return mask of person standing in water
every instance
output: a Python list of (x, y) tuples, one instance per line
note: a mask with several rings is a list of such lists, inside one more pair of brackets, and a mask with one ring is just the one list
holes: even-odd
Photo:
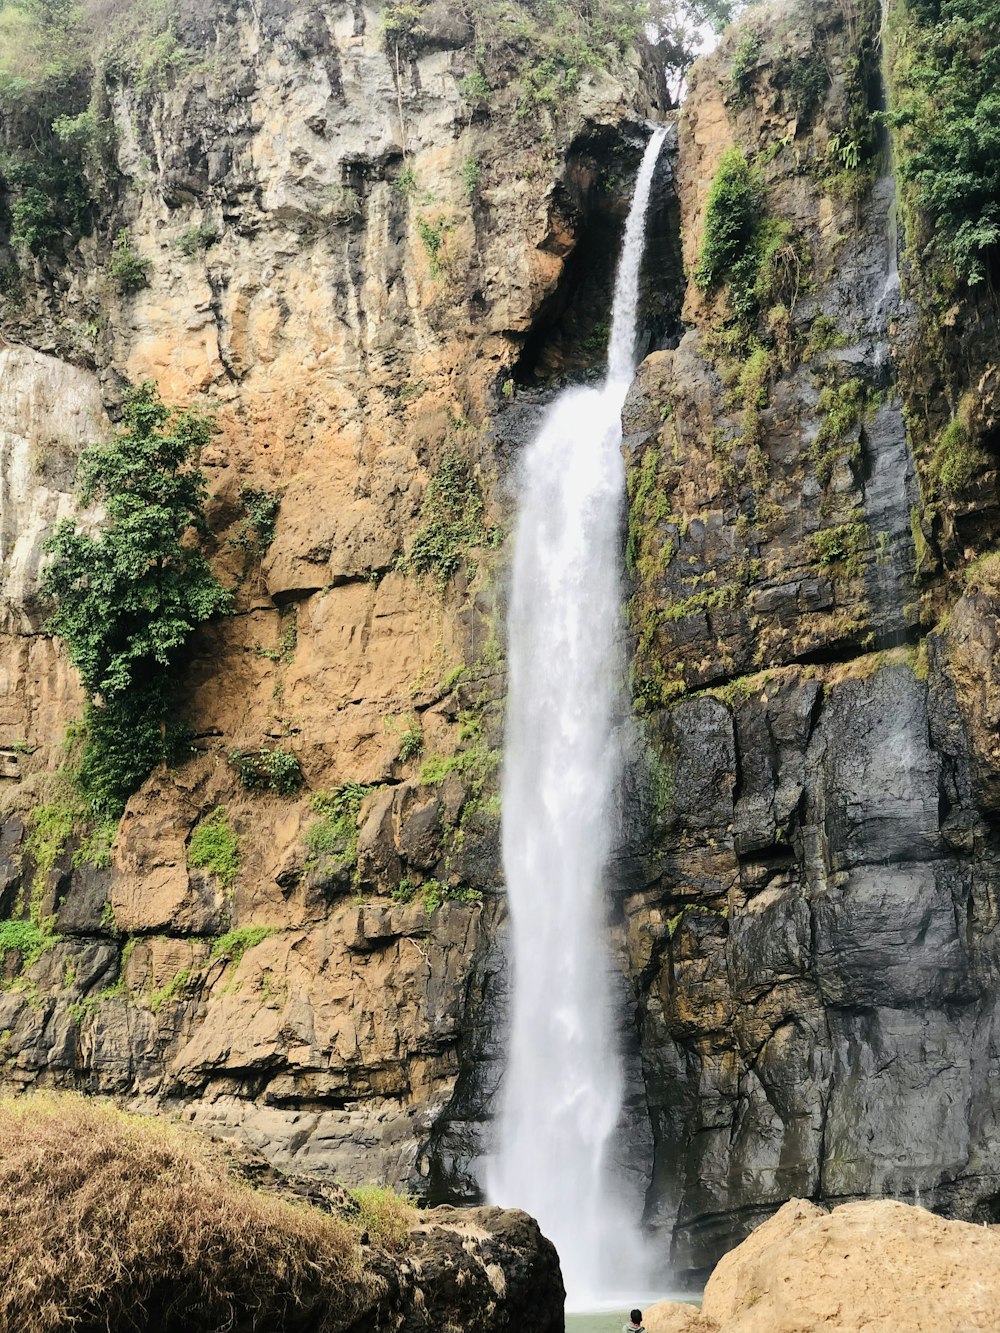
[(645, 1333), (642, 1321), (642, 1312), (638, 1309), (633, 1309), (630, 1313), (630, 1322), (623, 1327), (623, 1333)]

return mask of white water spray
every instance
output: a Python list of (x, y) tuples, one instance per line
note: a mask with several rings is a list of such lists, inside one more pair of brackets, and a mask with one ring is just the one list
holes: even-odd
[(621, 766), (613, 725), (623, 675), (620, 645), (620, 528), (624, 488), (621, 411), (635, 368), (636, 320), (646, 214), (655, 166), (666, 132), (658, 128), (649, 140), (637, 178), (616, 279), (606, 379), (601, 386), (568, 388), (552, 403), (522, 461), (509, 624), (509, 689), (503, 784), (503, 858), (510, 909), (513, 976), (512, 1029), (500, 1124), (500, 1145), (487, 1182), (491, 1201), (531, 1212), (559, 1251), (570, 1306), (583, 1307), (642, 1281), (642, 1247), (637, 1218), (628, 1216), (608, 1169), (607, 1152), (622, 1109), (623, 1073), (615, 1033), (609, 961), (604, 944), (605, 910), (603, 878), (611, 843), (615, 786)]

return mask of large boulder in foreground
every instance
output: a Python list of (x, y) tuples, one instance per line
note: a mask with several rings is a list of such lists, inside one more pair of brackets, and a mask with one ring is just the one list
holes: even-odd
[(822, 1328), (844, 1333), (996, 1333), (1000, 1308), (1000, 1230), (943, 1219), (921, 1208), (890, 1201), (848, 1203), (828, 1213), (805, 1200), (792, 1200), (720, 1261), (707, 1285), (701, 1313), (695, 1307), (662, 1301), (645, 1312), (646, 1333), (813, 1333)]
[(368, 1333), (443, 1333), (562, 1333), (564, 1293), (555, 1250), (525, 1213), (492, 1208), (416, 1211), (408, 1201), (376, 1187), (348, 1192), (333, 1184), (285, 1178), (250, 1151), (232, 1150), (173, 1123), (123, 1114), (108, 1104), (75, 1095), (37, 1095), (0, 1102), (0, 1329), (40, 1333)]

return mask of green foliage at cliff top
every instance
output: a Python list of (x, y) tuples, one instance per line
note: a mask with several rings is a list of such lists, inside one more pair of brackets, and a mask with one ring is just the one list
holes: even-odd
[(891, 124), (895, 133), (898, 172), (909, 197), (921, 213), (927, 230), (918, 242), (924, 263), (941, 266), (956, 279), (972, 285), (985, 281), (1000, 252), (1000, 0), (898, 0), (888, 37), (891, 66)]
[(207, 487), (195, 459), (213, 431), (209, 420), (194, 411), (175, 411), (163, 405), (152, 383), (132, 390), (125, 399), (121, 429), (109, 443), (90, 446), (81, 457), (78, 476), (81, 502), (102, 505), (103, 517), (97, 530), (80, 528), (73, 519), (59, 523), (44, 546), (51, 559), (42, 576), (42, 590), (56, 605), (48, 629), (63, 640), (91, 700), (79, 780), (96, 814), (114, 814), (155, 764), (168, 757), (176, 738), (174, 689), (183, 654), (197, 625), (232, 608), (232, 596), (220, 585), (195, 537), (204, 532)]

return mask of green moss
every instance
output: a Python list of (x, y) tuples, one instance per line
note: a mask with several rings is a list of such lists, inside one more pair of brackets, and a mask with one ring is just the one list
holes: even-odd
[(456, 453), (448, 453), (442, 461), (439, 471), (429, 482), (421, 509), (420, 524), (401, 567), (417, 574), (432, 574), (442, 586), (460, 569), (472, 548), (485, 544), (489, 536), (483, 523), (483, 499), (478, 484), (472, 475), (467, 461)]
[(74, 867), (84, 865), (99, 869), (107, 869), (111, 866), (113, 847), (121, 821), (114, 818), (100, 820), (83, 839), (73, 857)]
[(35, 807), (29, 816), (29, 835), (25, 844), (25, 850), (35, 864), (37, 880), (45, 880), (72, 836), (83, 813), (79, 799), (70, 796)]
[(191, 976), (191, 969), (184, 969), (175, 975), (166, 987), (149, 994), (147, 1001), (149, 1007), (155, 1015), (164, 1005), (176, 1000), (187, 985)]
[(839, 328), (837, 321), (831, 317), (821, 314), (813, 318), (809, 328), (808, 337), (801, 357), (806, 362), (829, 351), (843, 347), (847, 344), (847, 337)]
[(973, 438), (966, 420), (960, 415), (952, 419), (939, 435), (930, 464), (930, 476), (947, 495), (954, 496), (963, 493), (989, 465), (989, 459)]
[(811, 534), (807, 540), (812, 560), (823, 566), (842, 566), (849, 577), (859, 573), (863, 565), (863, 559), (872, 549), (871, 534), (865, 521), (837, 525)]
[(229, 821), (225, 808), (220, 806), (198, 823), (191, 836), (187, 851), (188, 867), (204, 869), (216, 876), (224, 889), (231, 888), (239, 874), (239, 838)]
[(238, 965), (247, 952), (275, 933), (276, 928), (271, 926), (255, 926), (251, 925), (234, 929), (219, 937), (214, 943), (212, 949), (212, 957), (226, 957), (234, 966)]
[(638, 468), (631, 468), (628, 477), (628, 508), (626, 558), (627, 568), (645, 583), (665, 573), (676, 553), (679, 520), (672, 512), (668, 497), (662, 488), (659, 474), (661, 457), (659, 446), (654, 445), (647, 448), (642, 455)]
[(20, 956), (20, 965), (22, 969), (30, 968), (49, 949), (62, 940), (44, 925), (32, 920), (9, 920), (0, 922), (0, 962), (8, 952), (17, 952)]
[(875, 405), (875, 398), (868, 386), (859, 378), (852, 378), (839, 385), (826, 385), (819, 395), (817, 409), (821, 416), (820, 426), (810, 449), (810, 456), (821, 484), (828, 485), (838, 463), (842, 460), (856, 462), (860, 455), (860, 425)]

